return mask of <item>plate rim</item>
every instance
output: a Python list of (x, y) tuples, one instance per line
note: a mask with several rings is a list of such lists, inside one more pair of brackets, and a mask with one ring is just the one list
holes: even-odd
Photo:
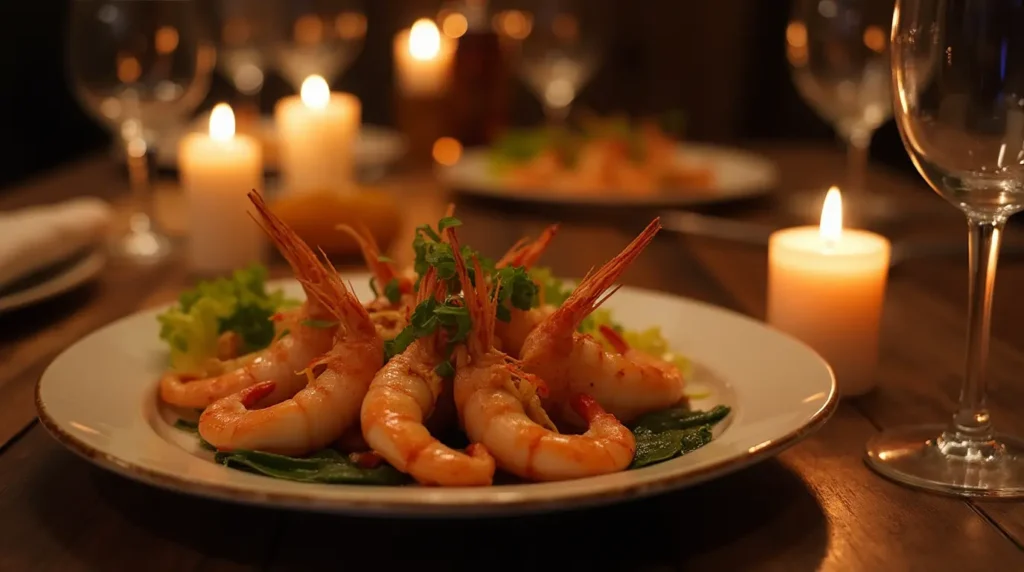
[[(482, 185), (459, 182), (452, 174), (458, 167), (458, 163), (448, 166), (436, 166), (439, 182), (457, 194), (525, 204), (539, 204), (606, 207), (634, 207), (669, 206), (680, 207), (716, 204), (753, 199), (767, 195), (780, 181), (780, 170), (776, 161), (763, 154), (741, 147), (700, 142), (679, 142), (674, 148), (675, 153), (688, 148), (704, 152), (720, 153), (727, 152), (763, 164), (768, 174), (765, 184), (747, 187), (739, 192), (723, 195), (699, 194), (687, 195), (658, 194), (651, 196), (640, 196), (595, 194), (573, 195), (551, 192), (545, 189), (517, 188), (498, 185)], [(478, 161), (487, 151), (486, 145), (464, 149), (460, 162), (468, 157)]]
[[(750, 466), (777, 455), (814, 433), (830, 419), (837, 409), (840, 399), (834, 372), (829, 364), (806, 344), (747, 315), (703, 301), (651, 289), (628, 287), (632, 291), (649, 295), (666, 296), (726, 313), (767, 329), (803, 347), (826, 368), (830, 379), (828, 395), (815, 412), (799, 427), (775, 439), (766, 441), (744, 455), (720, 460), (699, 468), (647, 481), (643, 480), (580, 495), (553, 498), (518, 495), (514, 498), (481, 504), (465, 502), (447, 503), (393, 499), (382, 500), (375, 497), (336, 499), (290, 491), (253, 491), (222, 483), (196, 482), (183, 476), (145, 467), (86, 443), (63, 429), (48, 411), (41, 397), (42, 382), (60, 354), (44, 370), (37, 381), (34, 394), (38, 418), (43, 426), (57, 442), (89, 462), (119, 475), (163, 490), (237, 504), (310, 512), (380, 517), (423, 518), (467, 518), (487, 516), (506, 516), (567, 511), (635, 500), (696, 485)], [(90, 333), (94, 335), (135, 316), (164, 308), (167, 304), (138, 310)], [(267, 285), (292, 282), (286, 279), (272, 281)]]
[(82, 255), (80, 260), (69, 268), (48, 280), (29, 288), (16, 291), (4, 296), (0, 296), (0, 314), (27, 307), (68, 292), (88, 282), (97, 276), (103, 269), (107, 262), (105, 254), (98, 248), (94, 248), (89, 252)]

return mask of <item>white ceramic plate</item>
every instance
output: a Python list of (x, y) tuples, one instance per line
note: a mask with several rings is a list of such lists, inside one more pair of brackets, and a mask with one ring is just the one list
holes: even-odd
[[(407, 146), (405, 138), (397, 131), (384, 127), (367, 124), (362, 124), (354, 150), (356, 167), (362, 171), (385, 169), (392, 165), (404, 156)], [(161, 169), (177, 169), (177, 160), (178, 142), (182, 136), (183, 132), (173, 132), (163, 137), (157, 147), (157, 164)], [(276, 141), (276, 131), (273, 118), (261, 117), (261, 129), (264, 137), (270, 141)], [(196, 118), (185, 131), (190, 132), (205, 132), (208, 128), (209, 117), (207, 113)], [(269, 171), (276, 171), (277, 165), (271, 156), (264, 167)]]
[(25, 285), (14, 289), (0, 296), (0, 313), (23, 307), (57, 296), (81, 285), (91, 280), (103, 269), (106, 260), (102, 251), (95, 250), (60, 264), (58, 269), (48, 269), (41, 272), (38, 277), (30, 277)]
[(774, 163), (764, 157), (738, 149), (694, 143), (676, 146), (676, 162), (704, 166), (713, 170), (715, 183), (712, 189), (665, 188), (651, 195), (634, 195), (612, 192), (589, 192), (571, 193), (552, 189), (520, 188), (504, 180), (491, 171), (487, 149), (468, 149), (455, 165), (438, 169), (441, 182), (456, 192), (523, 202), (615, 206), (673, 206), (682, 207), (731, 201), (765, 195), (777, 185), (778, 172)]
[[(93, 333), (62, 353), (43, 374), (36, 391), (40, 420), (61, 443), (95, 463), (133, 479), (180, 492), (250, 504), (354, 514), (469, 516), (551, 511), (626, 500), (699, 483), (779, 453), (822, 425), (836, 408), (837, 392), (829, 366), (808, 347), (751, 319), (706, 304), (651, 291), (623, 288), (607, 304), (628, 327), (660, 326), (673, 348), (691, 357), (699, 365), (688, 391), (707, 394), (693, 402), (700, 409), (724, 402), (734, 410), (716, 429), (712, 443), (683, 457), (651, 467), (604, 476), (556, 483), (503, 485), (484, 488), (375, 487), (294, 483), (215, 465), (210, 454), (200, 449), (195, 436), (172, 427), (176, 417), (157, 403), (157, 381), (166, 362), (166, 351), (158, 339), (157, 309), (137, 313)], [(367, 275), (351, 275), (361, 296), (368, 296)], [(295, 282), (285, 282), (289, 294), (302, 295)]]

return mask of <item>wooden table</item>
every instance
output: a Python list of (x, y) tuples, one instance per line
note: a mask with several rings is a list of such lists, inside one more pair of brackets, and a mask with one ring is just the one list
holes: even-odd
[[(966, 280), (963, 258), (915, 260), (892, 271), (885, 313), (879, 390), (867, 397), (843, 403), (825, 428), (777, 458), (701, 486), (641, 502), (579, 512), (491, 521), (397, 521), (347, 518), (258, 509), (195, 499), (147, 487), (95, 468), (59, 446), (34, 419), (33, 390), (40, 373), (58, 352), (94, 329), (141, 308), (169, 300), (191, 280), (179, 263), (146, 269), (110, 266), (95, 284), (36, 307), (0, 316), (0, 570), (231, 570), (248, 568), (326, 570), (364, 563), (383, 570), (407, 561), (413, 569), (464, 569), (585, 566), (603, 569), (938, 570), (1024, 570), (1024, 504), (966, 501), (909, 490), (877, 477), (861, 462), (864, 442), (883, 428), (906, 423), (945, 421), (954, 407), (962, 361)], [(701, 299), (760, 318), (764, 312), (766, 256), (762, 248), (663, 234), (630, 270), (623, 282)], [(566, 220), (545, 261), (567, 275), (580, 275), (618, 250), (646, 217), (625, 217), (629, 228), (615, 228), (599, 213), (533, 211), (459, 203), (465, 241), (487, 252), (499, 252), (523, 233), (535, 233), (555, 215)], [(993, 412), (1001, 427), (1024, 435), (1024, 305), (1018, 297), (1024, 286), (1024, 263), (1010, 258), (1000, 271), (991, 366)], [(0, 208), (6, 209), (80, 194), (119, 196), (125, 187), (117, 167), (100, 158), (79, 162), (0, 196)], [(813, 147), (762, 147), (781, 164), (784, 189), (823, 188), (842, 171), (842, 155)], [(872, 188), (938, 205), (940, 215), (900, 228), (901, 233), (922, 233), (963, 241), (963, 221), (915, 179), (875, 169), (871, 174)], [(405, 195), (407, 237), (415, 223), (437, 220), (446, 198), (428, 182), (412, 177), (395, 186)], [(759, 203), (736, 212), (736, 216), (772, 218), (767, 206)], [(552, 550), (564, 555), (565, 565), (551, 559)]]

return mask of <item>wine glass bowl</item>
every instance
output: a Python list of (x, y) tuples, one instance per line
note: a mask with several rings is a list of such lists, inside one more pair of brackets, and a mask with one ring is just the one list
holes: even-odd
[(867, 444), (867, 463), (882, 475), (912, 486), (963, 496), (1024, 497), (1024, 441), (995, 433), (987, 401), (987, 366), (993, 293), (999, 249), (1007, 218), (1024, 207), (1024, 74), (1017, 63), (1024, 61), (1024, 7), (1015, 0), (945, 0), (897, 0), (892, 29), (892, 62), (895, 117), (905, 146), (919, 173), (936, 192), (967, 215), (970, 247), (967, 349), (964, 380), (957, 409), (949, 425), (886, 430)]
[(269, 60), (269, 36), (272, 25), (272, 14), (268, 9), (268, 3), (248, 0), (220, 0), (216, 3), (217, 45), (218, 52), (217, 65), (218, 69), (231, 83), (239, 94), (254, 101), (262, 89), (271, 64)]
[[(785, 34), (787, 58), (796, 90), (804, 101), (835, 130), (846, 146), (847, 158), (844, 191), (849, 200), (848, 218), (855, 223), (868, 224), (893, 221), (900, 210), (892, 199), (869, 191), (865, 182), (871, 140), (875, 131), (892, 116), (889, 38), (892, 16), (893, 0), (795, 0)], [(792, 196), (793, 206), (810, 216), (816, 209), (821, 196), (815, 192), (813, 197)]]
[(856, 139), (866, 142), (874, 131), (891, 117), (889, 44), (888, 31), (891, 18), (891, 2), (870, 2), (866, 0), (800, 0), (796, 4), (793, 18), (787, 28), (787, 53), (795, 86), (803, 99), (846, 140)]
[(515, 70), (533, 94), (540, 100), (547, 118), (556, 123), (564, 120), (579, 91), (590, 81), (597, 69), (601, 59), (600, 32), (596, 23), (588, 19), (582, 9), (583, 3), (577, 0), (521, 1), (521, 9), (502, 11), (494, 19), (496, 30)]
[(215, 59), (215, 50), (204, 36), (192, 0), (73, 0), (71, 8), (68, 47), (68, 65), (72, 90), (86, 111), (113, 132), (123, 146), (128, 163), (130, 184), (134, 195), (134, 211), (130, 217), (128, 231), (113, 244), (114, 255), (137, 262), (158, 262), (170, 254), (170, 242), (158, 227), (153, 216), (149, 177), (156, 142), (163, 133), (184, 123), (206, 95)]
[(319, 75), (332, 83), (347, 69), (361, 52), (367, 31), (367, 20), (360, 3), (356, 0), (315, 0), (304, 2), (296, 2), (289, 0), (279, 0), (273, 4), (276, 12), (274, 18), (276, 24), (272, 52), (275, 66), (280, 74), (296, 91), (300, 90), (303, 81), (311, 75)]

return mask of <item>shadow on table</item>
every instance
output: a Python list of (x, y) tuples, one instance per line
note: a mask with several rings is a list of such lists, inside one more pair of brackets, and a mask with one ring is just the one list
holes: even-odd
[[(67, 467), (51, 467), (42, 474), (53, 475), (56, 482), (35, 489), (50, 493), (34, 499), (41, 516), (59, 520), (48, 524), (56, 536), (69, 530), (63, 520), (74, 517), (65, 510), (77, 502), (72, 495), (98, 496), (95, 502), (112, 515), (100, 520), (115, 538), (119, 535), (138, 539), (133, 547), (112, 538), (104, 548), (131, 551), (113, 559), (125, 563), (160, 557), (224, 561), (249, 565), (269, 561), (272, 570), (337, 569), (345, 563), (388, 569), (389, 564), (417, 562), (417, 568), (429, 570), (478, 569), (565, 569), (567, 564), (574, 568), (659, 570), (684, 565), (689, 569), (817, 569), (826, 554), (829, 534), (822, 508), (801, 479), (784, 464), (774, 460), (688, 490), (616, 506), (563, 513), (502, 519), (428, 520), (364, 519), (255, 509), (192, 498), (154, 489), (93, 468), (86, 484), (70, 485), (91, 470), (68, 455)], [(97, 564), (109, 565), (112, 559), (94, 554), (95, 542), (86, 547), (68, 541), (68, 550), (86, 550), (79, 558), (97, 557)], [(66, 506), (64, 510), (46, 510), (55, 504)]]

